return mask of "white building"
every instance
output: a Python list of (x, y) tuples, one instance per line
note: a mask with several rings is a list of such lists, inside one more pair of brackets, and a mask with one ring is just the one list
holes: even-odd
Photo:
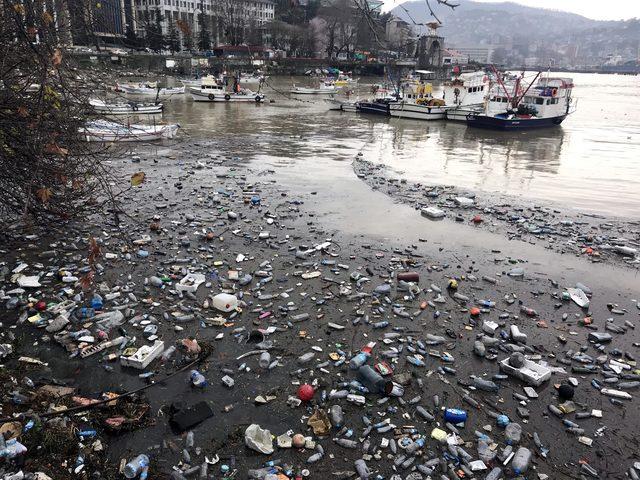
[[(132, 0), (134, 4), (134, 28), (138, 36), (144, 36), (147, 25), (156, 22), (157, 15), (161, 16), (161, 23), (163, 35), (167, 35), (173, 26), (180, 31), (179, 24), (189, 26), (195, 46), (198, 41), (198, 36), (202, 27), (199, 22), (202, 14), (213, 45), (224, 43), (252, 43), (247, 41), (258, 30), (264, 34), (265, 26), (275, 18), (275, 3), (270, 0)], [(232, 32), (233, 39), (227, 38), (228, 32)]]
[(467, 47), (463, 46), (454, 46), (450, 49), (456, 51), (462, 56), (466, 57), (467, 60), (477, 62), (483, 64), (491, 63), (492, 59), (493, 53), (495, 49), (493, 46), (488, 45), (484, 46)]

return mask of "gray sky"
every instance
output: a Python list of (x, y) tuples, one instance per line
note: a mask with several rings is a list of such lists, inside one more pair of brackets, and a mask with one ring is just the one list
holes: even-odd
[[(612, 20), (627, 19), (636, 17), (640, 17), (640, 0), (510, 0), (525, 5), (535, 7), (547, 8), (566, 11), (580, 14), (590, 18), (602, 20)], [(386, 10), (391, 9), (406, 0), (384, 0)], [(475, 0), (487, 3), (492, 0)], [(431, 4), (437, 4), (435, 0)]]

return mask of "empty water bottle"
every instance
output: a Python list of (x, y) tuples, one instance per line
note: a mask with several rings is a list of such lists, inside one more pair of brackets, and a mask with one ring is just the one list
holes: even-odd
[(502, 468), (496, 467), (486, 476), (485, 480), (499, 480), (503, 478), (503, 473), (501, 469)]
[(201, 373), (196, 370), (191, 370), (190, 375), (191, 381), (194, 386), (199, 388), (203, 388), (207, 386), (208, 383), (206, 379)]
[(268, 352), (264, 351), (260, 356), (259, 361), (259, 366), (264, 369), (268, 368), (271, 362), (271, 356)]
[(329, 413), (332, 425), (336, 428), (340, 428), (343, 424), (344, 420), (344, 417), (342, 409), (340, 405), (334, 405), (330, 407)]
[(517, 423), (513, 422), (507, 425), (505, 430), (506, 442), (509, 445), (514, 445), (519, 443), (521, 438), (522, 430), (521, 426)]
[(134, 478), (141, 474), (149, 465), (149, 456), (142, 454), (140, 454), (125, 465), (124, 472), (125, 477), (129, 479)]
[(515, 474), (519, 475), (526, 472), (530, 465), (532, 457), (532, 453), (529, 449), (524, 447), (520, 447), (516, 452), (514, 456), (512, 461), (511, 466)]

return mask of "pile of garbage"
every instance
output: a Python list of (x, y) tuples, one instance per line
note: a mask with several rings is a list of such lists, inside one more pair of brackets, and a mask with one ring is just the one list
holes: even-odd
[[(5, 461), (1, 478), (70, 478), (100, 474), (106, 478), (214, 478), (291, 479), (312, 478), (407, 479), (538, 478), (604, 478), (614, 474), (638, 478), (640, 468), (633, 445), (615, 445), (616, 435), (630, 435), (620, 417), (635, 410), (640, 374), (635, 358), (635, 326), (640, 304), (622, 298), (610, 303), (578, 280), (564, 285), (552, 280), (543, 286), (518, 262), (508, 258), (486, 271), (425, 257), (417, 246), (395, 248), (327, 235), (301, 214), (301, 204), (266, 182), (252, 184), (240, 175), (218, 177), (216, 188), (183, 206), (159, 199), (157, 189), (139, 189), (134, 195), (147, 208), (127, 230), (133, 241), (120, 238), (100, 225), (62, 241), (15, 249), (0, 266), (0, 300), (4, 317), (0, 353), (4, 362), (1, 451)], [(97, 380), (95, 385), (56, 378), (71, 361)], [(605, 467), (604, 456), (618, 448), (618, 465)], [(146, 444), (124, 448), (141, 431)], [(105, 451), (117, 449), (121, 462), (108, 461)], [(98, 392), (98, 378), (113, 388)], [(179, 173), (182, 183), (193, 171)]]
[(358, 177), (372, 187), (415, 207), (424, 217), (434, 220), (448, 218), (460, 222), (469, 222), (478, 227), (486, 227), (502, 233), (509, 238), (530, 242), (545, 241), (548, 246), (561, 253), (572, 253), (583, 256), (594, 262), (614, 262), (638, 268), (640, 264), (640, 229), (634, 223), (617, 220), (603, 220), (593, 215), (577, 215), (540, 205), (522, 206), (508, 200), (499, 204), (492, 198), (480, 198), (474, 193), (450, 186), (434, 186), (413, 183), (390, 176), (386, 166), (366, 161), (359, 155), (354, 162), (354, 169)]

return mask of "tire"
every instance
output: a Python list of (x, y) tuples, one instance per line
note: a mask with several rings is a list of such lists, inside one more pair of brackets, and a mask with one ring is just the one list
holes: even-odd
[(260, 103), (262, 99), (260, 96), (261, 95), (256, 95), (255, 97), (255, 101), (256, 103)]
[(212, 101), (215, 99), (215, 95), (211, 93), (212, 94), (208, 94), (208, 99)]
[(224, 98), (226, 101), (230, 101), (231, 98), (229, 94), (225, 94)]

